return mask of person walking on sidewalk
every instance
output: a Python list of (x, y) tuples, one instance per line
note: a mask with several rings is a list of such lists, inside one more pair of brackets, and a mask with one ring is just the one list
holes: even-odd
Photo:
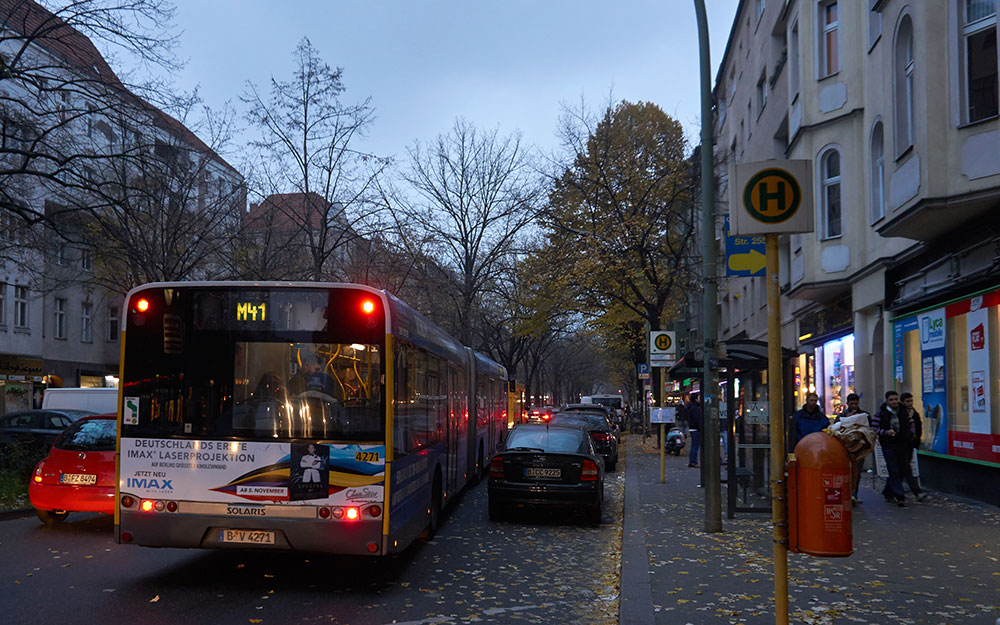
[(689, 431), (691, 439), (691, 447), (689, 457), (689, 467), (699, 467), (699, 454), (701, 443), (702, 419), (702, 413), (700, 403), (700, 397), (697, 393), (690, 396), (690, 401), (687, 406), (687, 418)]
[(829, 426), (830, 422), (826, 415), (820, 409), (818, 403), (818, 395), (812, 391), (806, 394), (806, 403), (800, 410), (795, 413), (794, 420), (794, 437), (792, 446), (792, 450), (805, 435), (821, 431)]
[(922, 437), (922, 422), (919, 413), (914, 409), (913, 402), (914, 402), (912, 393), (905, 392), (900, 395), (900, 401), (902, 410), (906, 412), (913, 425), (913, 429), (914, 435), (906, 453), (904, 478), (915, 498), (919, 502), (925, 500), (927, 496), (922, 490), (917, 476), (913, 475), (912, 468), (912, 458), (915, 450), (919, 448)]
[[(847, 396), (845, 406), (837, 417), (837, 421), (846, 417), (861, 416), (867, 417), (867, 425), (871, 428), (871, 414), (859, 408), (860, 400), (860, 396), (855, 393), (851, 393)], [(861, 476), (861, 469), (863, 469), (867, 461), (867, 456), (858, 462), (852, 462), (853, 481), (852, 500), (853, 504), (858, 504), (863, 503), (859, 495), (859, 491)]]
[(914, 436), (913, 422), (899, 404), (899, 394), (891, 389), (885, 393), (885, 401), (873, 417), (872, 426), (878, 437), (889, 475), (882, 493), (887, 501), (896, 503), (902, 508), (905, 504), (903, 485), (903, 478), (909, 471), (909, 457), (912, 450), (912, 440)]

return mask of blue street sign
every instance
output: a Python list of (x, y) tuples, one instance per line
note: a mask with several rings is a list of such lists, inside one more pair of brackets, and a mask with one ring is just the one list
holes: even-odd
[(726, 255), (726, 276), (766, 276), (766, 252), (765, 235), (730, 236), (729, 214), (725, 216), (724, 228)]
[(649, 380), (650, 374), (650, 368), (649, 364), (643, 363), (638, 364), (638, 375), (639, 379)]

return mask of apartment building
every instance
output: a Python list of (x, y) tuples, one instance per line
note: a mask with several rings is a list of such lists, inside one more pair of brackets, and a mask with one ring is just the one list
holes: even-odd
[[(815, 232), (781, 237), (782, 343), (800, 353), (788, 376), (795, 403), (802, 404), (806, 391), (816, 391), (827, 414), (835, 413), (851, 391), (860, 394), (862, 408), (874, 412), (888, 389), (911, 392), (924, 419), (921, 460), (925, 477), (936, 487), (1000, 501), (1000, 487), (983, 482), (983, 471), (1000, 476), (1000, 278), (996, 271), (1000, 257), (1000, 122), (998, 112), (996, 0), (744, 0), (739, 6), (716, 82), (716, 159), (719, 164), (720, 215), (727, 213), (733, 164), (773, 159), (803, 159), (811, 162)], [(767, 317), (763, 278), (728, 278), (720, 282), (720, 328), (724, 338), (765, 338)], [(757, 396), (766, 395), (766, 386), (747, 378), (743, 386)]]
[[(127, 272), (127, 267), (101, 265), (102, 240), (88, 231), (101, 210), (127, 215), (132, 203), (152, 210), (158, 197), (173, 203), (184, 196), (188, 200), (174, 210), (180, 219), (195, 223), (207, 204), (242, 187), (242, 176), (177, 120), (130, 92), (87, 37), (31, 0), (0, 0), (0, 52), (7, 74), (0, 83), (0, 124), (3, 130), (3, 203), (0, 212), (0, 413), (39, 406), (45, 386), (114, 386), (117, 379), (124, 292), (108, 287), (108, 272)], [(198, 180), (192, 182), (161, 175), (167, 165), (175, 172), (197, 170)]]

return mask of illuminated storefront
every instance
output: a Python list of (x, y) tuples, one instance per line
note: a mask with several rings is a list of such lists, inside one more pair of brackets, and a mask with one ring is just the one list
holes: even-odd
[(914, 396), (914, 403), (921, 412), (923, 431), (920, 450), (938, 455), (1000, 465), (1000, 290), (994, 290), (938, 307), (893, 319), (894, 357), (894, 377), (899, 391), (910, 391)]

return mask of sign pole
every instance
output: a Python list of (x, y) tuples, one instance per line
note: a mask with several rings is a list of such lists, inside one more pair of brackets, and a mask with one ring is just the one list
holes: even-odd
[(783, 412), (783, 390), (778, 242), (779, 234), (767, 234), (766, 239), (766, 281), (768, 312), (768, 392), (770, 408), (770, 480), (771, 484), (775, 601), (775, 625), (788, 625), (788, 599), (787, 554), (788, 544), (785, 471), (785, 420)]
[(664, 484), (665, 480), (665, 424), (661, 422), (659, 425), (660, 441), (660, 477), (659, 482)]

